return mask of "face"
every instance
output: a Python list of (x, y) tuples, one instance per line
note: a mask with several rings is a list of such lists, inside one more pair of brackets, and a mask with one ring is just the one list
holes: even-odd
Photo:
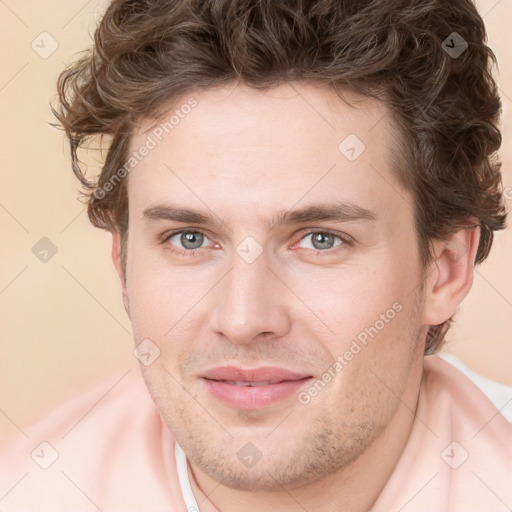
[(132, 141), (132, 151), (151, 146), (128, 176), (129, 221), (125, 294), (137, 344), (143, 342), (148, 355), (141, 369), (160, 414), (193, 464), (211, 478), (237, 489), (268, 489), (305, 484), (339, 469), (358, 458), (393, 423), (400, 400), (417, 392), (423, 349), (421, 276), (411, 197), (394, 178), (392, 119), (383, 103), (349, 94), (351, 107), (325, 86), (302, 83), (279, 86), (262, 93), (240, 85), (193, 92), (172, 106), (168, 118), (179, 110), (171, 130), (144, 124)]

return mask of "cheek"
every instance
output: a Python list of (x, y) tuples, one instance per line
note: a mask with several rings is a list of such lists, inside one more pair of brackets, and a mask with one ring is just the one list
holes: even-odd
[(303, 302), (307, 308), (308, 318), (311, 312), (315, 314), (312, 318), (318, 326), (327, 332), (332, 338), (345, 340), (354, 338), (361, 332), (377, 323), (377, 327), (382, 330), (381, 314), (387, 319), (395, 317), (397, 303), (402, 304), (405, 296), (403, 292), (405, 288), (398, 277), (394, 280), (388, 270), (373, 271), (366, 268), (356, 266), (336, 269), (322, 269), (310, 273), (305, 280), (305, 272), (299, 273), (295, 272), (295, 276), (289, 276), (290, 287)]
[(187, 319), (211, 285), (208, 284), (211, 279), (201, 270), (195, 271), (178, 267), (173, 268), (161, 263), (155, 264), (148, 258), (134, 254), (130, 261), (128, 272), (127, 289), (130, 305), (131, 319), (138, 329), (144, 329), (158, 337), (166, 336), (176, 323)]
[(324, 409), (348, 422), (354, 421), (371, 429), (387, 424), (391, 415), (396, 409), (406, 390), (412, 361), (416, 357), (420, 358), (422, 347), (419, 338), (421, 328), (415, 305), (411, 302), (391, 309), (388, 313), (387, 322), (368, 324), (352, 336), (342, 334), (330, 348), (335, 361), (321, 378), (330, 380), (327, 386), (328, 391), (315, 402), (312, 398), (313, 409), (321, 413)]
[[(399, 265), (389, 265), (374, 272), (359, 268), (332, 269), (328, 275), (319, 272), (317, 276), (307, 280), (307, 287), (304, 281), (298, 280), (291, 286), (315, 315), (301, 316), (302, 327), (310, 332), (311, 338), (321, 341), (330, 353), (334, 362), (330, 369), (337, 391), (334, 395), (349, 393), (352, 404), (354, 396), (362, 394), (358, 400), (364, 403), (366, 394), (373, 396), (370, 401), (380, 401), (379, 393), (385, 392), (376, 375), (384, 375), (392, 388), (400, 390), (417, 343), (421, 321), (421, 308), (417, 293), (410, 293), (414, 288), (412, 275), (399, 271)], [(352, 383), (364, 383), (355, 389)]]

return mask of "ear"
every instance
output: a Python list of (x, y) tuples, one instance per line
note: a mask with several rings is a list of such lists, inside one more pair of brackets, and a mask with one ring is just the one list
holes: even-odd
[(130, 316), (129, 308), (129, 304), (126, 283), (126, 278), (121, 256), (121, 236), (119, 232), (115, 231), (112, 234), (112, 259), (120, 280), (122, 288), (123, 303), (128, 316)]
[(456, 311), (458, 307), (469, 292), (472, 285), (474, 264), (480, 238), (480, 227), (474, 227), (469, 229), (463, 229), (453, 234), (448, 241), (434, 241), (435, 259), (425, 279), (425, 300), (423, 312), (423, 325), (438, 325), (449, 319)]

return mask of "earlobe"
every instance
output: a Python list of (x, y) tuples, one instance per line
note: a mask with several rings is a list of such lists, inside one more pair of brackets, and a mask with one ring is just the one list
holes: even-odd
[(129, 308), (129, 304), (127, 292), (125, 271), (123, 263), (122, 254), (122, 246), (121, 237), (120, 233), (116, 231), (112, 233), (112, 259), (120, 280), (122, 288), (123, 303), (128, 316), (130, 316)]
[(438, 241), (434, 243), (436, 254), (435, 260), (425, 280), (425, 300), (423, 312), (423, 325), (438, 325), (449, 319), (456, 311), (458, 307), (470, 291), (473, 280), (474, 265), (480, 237), (480, 227), (475, 227), (468, 229), (461, 230), (453, 234), (451, 238), (446, 241)]

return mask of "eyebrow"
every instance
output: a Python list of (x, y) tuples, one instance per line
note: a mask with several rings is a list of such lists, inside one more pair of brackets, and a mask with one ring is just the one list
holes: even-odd
[[(302, 224), (311, 222), (328, 221), (344, 222), (363, 221), (373, 221), (377, 219), (375, 213), (352, 203), (319, 203), (293, 210), (283, 210), (278, 212), (270, 218), (264, 219), (264, 224), (269, 231), (278, 226)], [(165, 220), (193, 224), (200, 224), (205, 226), (218, 228), (224, 224), (220, 218), (210, 213), (204, 213), (197, 210), (170, 204), (160, 204), (147, 208), (143, 212), (142, 217), (149, 220)]]

